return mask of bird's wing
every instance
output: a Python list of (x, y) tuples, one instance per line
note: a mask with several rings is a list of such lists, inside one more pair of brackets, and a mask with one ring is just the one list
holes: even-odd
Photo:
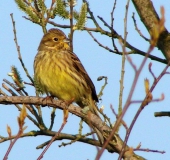
[(83, 77), (90, 88), (92, 92), (93, 101), (94, 99), (97, 103), (98, 102), (98, 98), (96, 92), (95, 87), (93, 83), (85, 69), (78, 57), (75, 55), (77, 54), (75, 54), (70, 51), (71, 58), (73, 63), (73, 65), (75, 69), (80, 76), (81, 77)]

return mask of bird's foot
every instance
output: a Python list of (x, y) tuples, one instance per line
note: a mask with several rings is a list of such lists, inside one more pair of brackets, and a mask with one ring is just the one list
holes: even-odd
[(48, 100), (52, 101), (50, 102), (53, 103), (54, 96), (50, 95), (52, 96), (48, 96), (44, 97), (42, 101), (46, 101), (46, 105), (48, 106)]

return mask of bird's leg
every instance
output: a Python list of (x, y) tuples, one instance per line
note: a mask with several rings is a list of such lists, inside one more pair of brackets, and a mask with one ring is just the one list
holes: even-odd
[(72, 100), (65, 100), (63, 101), (66, 105), (63, 110), (64, 115), (63, 124), (64, 126), (66, 123), (68, 118), (68, 114), (69, 114), (68, 108), (70, 105), (70, 103), (71, 105), (73, 101), (74, 103), (74, 98), (70, 99)]
[(63, 100), (66, 104), (67, 108), (67, 110), (70, 105), (71, 104), (74, 102), (74, 98), (70, 99), (72, 100)]
[(46, 105), (48, 106), (48, 103), (47, 102), (49, 100), (53, 103), (54, 96), (52, 95), (48, 95), (47, 93), (47, 96), (43, 98), (42, 102), (43, 101), (46, 101)]

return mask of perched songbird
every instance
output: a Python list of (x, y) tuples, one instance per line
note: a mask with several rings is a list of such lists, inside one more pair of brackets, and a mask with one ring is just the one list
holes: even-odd
[[(97, 108), (95, 104), (98, 100), (98, 99), (94, 85), (78, 57), (71, 50), (69, 44), (69, 40), (66, 36), (61, 30), (57, 29), (50, 29), (43, 37), (38, 48), (38, 52), (35, 58), (34, 63), (34, 75), (36, 82), (43, 92), (47, 94), (58, 98), (58, 99), (70, 102), (76, 102), (79, 106), (83, 108), (86, 106), (88, 106), (92, 112), (98, 116)], [(96, 132), (99, 139), (100, 143), (103, 143), (103, 137), (99, 130), (95, 127), (91, 126)]]
[(57, 29), (50, 29), (43, 37), (38, 48), (38, 52), (35, 58), (34, 63), (34, 75), (37, 83), (40, 87), (44, 93), (50, 94), (52, 96), (56, 97), (61, 100), (70, 101), (76, 102), (79, 106), (83, 108), (87, 105), (93, 113), (97, 115), (97, 109), (95, 103), (98, 102), (98, 97), (97, 97), (95, 88), (93, 83), (82, 64), (78, 57), (70, 49), (69, 40), (66, 36), (61, 30)]

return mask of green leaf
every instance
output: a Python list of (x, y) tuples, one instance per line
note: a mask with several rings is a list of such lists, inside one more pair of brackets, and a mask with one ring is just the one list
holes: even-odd
[(74, 9), (73, 14), (74, 19), (78, 21), (79, 17), (79, 13), (75, 10)]
[(40, 19), (39, 18), (34, 12), (31, 6), (31, 3), (29, 7), (28, 4), (22, 0), (15, 0), (15, 1), (19, 8), (20, 9), (25, 12), (34, 23), (38, 23), (39, 24), (40, 23)]
[(8, 73), (9, 77), (10, 75), (11, 77), (15, 83), (19, 88), (24, 88), (23, 80), (22, 79), (19, 72), (15, 66), (11, 66), (11, 73)]
[(56, 0), (56, 4), (53, 10), (53, 18), (57, 15), (63, 18), (64, 19), (69, 19), (69, 13), (66, 9), (66, 6), (64, 1), (62, 0)]
[[(41, 9), (44, 13), (45, 12), (47, 8), (44, 2), (44, 0), (37, 0), (37, 5), (40, 11)], [(34, 3), (35, 3), (35, 2), (34, 1)]]
[(19, 8), (20, 9), (25, 12), (27, 7), (27, 5), (22, 1), (24, 0), (15, 0), (15, 1)]
[(80, 30), (83, 29), (83, 28), (85, 25), (87, 18), (87, 4), (85, 3), (83, 3), (80, 11), (79, 17), (75, 26), (74, 29)]

